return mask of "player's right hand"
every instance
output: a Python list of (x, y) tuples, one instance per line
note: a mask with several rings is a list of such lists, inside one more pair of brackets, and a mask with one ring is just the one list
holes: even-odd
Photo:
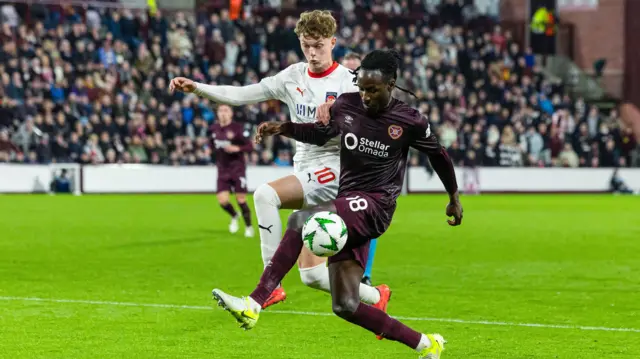
[(448, 219), (447, 221), (450, 226), (457, 226), (462, 223), (463, 215), (463, 209), (458, 199), (456, 194), (455, 198), (450, 201), (446, 208), (446, 215), (449, 217), (454, 217), (453, 220)]
[(194, 92), (197, 86), (194, 81), (184, 77), (176, 77), (171, 80), (169, 87), (170, 92), (179, 91), (189, 93)]
[(333, 106), (334, 101), (330, 101), (325, 103), (318, 106), (317, 111), (317, 115), (316, 119), (324, 125), (328, 124), (330, 120), (330, 111), (332, 104)]
[(254, 139), (254, 143), (258, 144), (262, 142), (263, 137), (268, 137), (280, 133), (280, 129), (281, 123), (277, 122), (264, 122), (258, 126), (256, 132)]

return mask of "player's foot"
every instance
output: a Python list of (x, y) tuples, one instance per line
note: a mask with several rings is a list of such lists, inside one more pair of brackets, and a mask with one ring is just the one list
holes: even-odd
[(234, 234), (238, 232), (239, 228), (239, 224), (238, 222), (239, 216), (235, 216), (237, 217), (232, 217), (231, 221), (229, 225), (229, 229), (230, 233)]
[[(388, 304), (390, 300), (392, 292), (389, 286), (384, 284), (375, 287), (379, 291), (380, 295), (380, 299), (377, 303), (373, 304), (373, 308), (374, 307), (381, 310), (386, 313), (387, 311)], [(375, 335), (378, 340), (384, 340), (383, 336), (379, 335)]]
[(371, 279), (367, 276), (366, 276), (362, 278), (361, 283), (363, 283), (363, 284), (371, 286), (372, 284)]
[(425, 334), (431, 343), (430, 347), (423, 349), (420, 353), (419, 359), (440, 359), (441, 355), (444, 350), (444, 345), (447, 341), (439, 334)]
[(282, 287), (277, 287), (271, 294), (265, 303), (263, 304), (262, 309), (266, 309), (268, 307), (286, 300), (286, 293)]
[(248, 238), (250, 238), (254, 237), (254, 231), (253, 227), (247, 227), (245, 230), (244, 236)]
[(213, 298), (217, 301), (219, 306), (223, 307), (224, 309), (232, 314), (243, 329), (248, 330), (252, 329), (256, 324), (259, 317), (260, 308), (258, 304), (249, 297), (244, 297), (240, 298), (229, 295), (218, 289), (214, 289), (212, 292)]

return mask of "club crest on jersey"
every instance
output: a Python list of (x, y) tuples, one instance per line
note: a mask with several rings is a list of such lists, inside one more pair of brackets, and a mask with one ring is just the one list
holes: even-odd
[(234, 133), (231, 131), (227, 131), (226, 134), (227, 138), (230, 140), (234, 138)]
[(403, 128), (399, 126), (395, 125), (390, 125), (388, 129), (388, 133), (391, 138), (395, 140), (396, 139), (397, 139), (401, 136), (403, 132)]
[(338, 96), (337, 97), (337, 92), (326, 92), (326, 94), (325, 101), (327, 102), (332, 101), (332, 102), (336, 100)]

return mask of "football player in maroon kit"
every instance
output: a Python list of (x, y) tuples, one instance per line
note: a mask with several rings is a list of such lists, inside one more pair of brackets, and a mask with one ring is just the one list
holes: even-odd
[(389, 226), (396, 208), (396, 200), (400, 194), (406, 169), (408, 150), (412, 147), (426, 154), (448, 193), (449, 201), (446, 210), (449, 226), (461, 225), (463, 211), (459, 199), (454, 167), (446, 151), (431, 131), (429, 123), (425, 117), (407, 104), (392, 97), (391, 92), (395, 86), (398, 67), (398, 55), (394, 51), (374, 50), (365, 57), (356, 72), (356, 79), (360, 93), (343, 93), (331, 108), (331, 121), (326, 125), (315, 123), (264, 123), (258, 128), (257, 141), (266, 136), (278, 134), (293, 138), (301, 142), (319, 145), (339, 136), (341, 140), (339, 193), (335, 200), (293, 213), (289, 218), (286, 232), (269, 266), (265, 269), (255, 290), (247, 297), (234, 297), (218, 289), (213, 290), (214, 299), (235, 317), (245, 330), (255, 327), (263, 303), (295, 264), (303, 245), (301, 233), (304, 222), (314, 213), (324, 211), (336, 212), (345, 222), (348, 232), (347, 243), (342, 250), (328, 259), (330, 276), (333, 313), (384, 338), (400, 342), (416, 350), (422, 359), (439, 359), (444, 348), (445, 340), (440, 334), (423, 334), (410, 328), (383, 311), (359, 301), (358, 290), (366, 263), (370, 240), (381, 236)]
[(248, 206), (246, 200), (247, 186), (245, 153), (252, 151), (253, 145), (248, 137), (249, 133), (245, 131), (242, 124), (233, 121), (233, 112), (230, 106), (221, 104), (217, 107), (217, 122), (210, 127), (210, 134), (214, 147), (216, 164), (218, 173), (217, 184), (217, 197), (220, 207), (232, 217), (229, 227), (230, 233), (236, 233), (239, 229), (238, 214), (230, 202), (230, 193), (234, 193), (245, 223), (245, 237), (254, 237), (254, 232), (251, 221), (251, 211)]

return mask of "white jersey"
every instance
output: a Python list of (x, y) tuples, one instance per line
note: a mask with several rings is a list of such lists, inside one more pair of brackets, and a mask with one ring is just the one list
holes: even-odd
[[(358, 88), (353, 82), (354, 76), (349, 69), (335, 62), (328, 70), (321, 74), (310, 73), (308, 63), (301, 62), (292, 65), (275, 75), (261, 80), (260, 84), (266, 97), (280, 100), (286, 104), (289, 108), (291, 120), (296, 123), (312, 123), (316, 121), (317, 107), (329, 100), (334, 100), (343, 93), (357, 92)], [(296, 153), (293, 159), (297, 168), (308, 167), (307, 162), (314, 163), (322, 162), (339, 163), (340, 139), (337, 137), (321, 146), (296, 142)]]
[[(256, 103), (272, 99), (280, 100), (288, 106), (292, 121), (296, 123), (314, 123), (316, 119), (318, 106), (345, 93), (359, 91), (353, 81), (354, 77), (347, 68), (335, 63), (328, 70), (321, 74), (309, 73), (308, 63), (297, 63), (287, 68), (274, 76), (264, 78), (260, 83), (240, 87), (232, 86), (218, 86), (196, 83), (195, 94), (206, 97), (216, 102), (236, 106)], [(338, 181), (340, 174), (340, 138), (336, 137), (322, 146), (318, 146), (296, 142), (296, 153), (294, 157), (294, 174), (303, 186), (304, 202), (303, 207), (305, 208), (336, 199), (338, 189)]]

